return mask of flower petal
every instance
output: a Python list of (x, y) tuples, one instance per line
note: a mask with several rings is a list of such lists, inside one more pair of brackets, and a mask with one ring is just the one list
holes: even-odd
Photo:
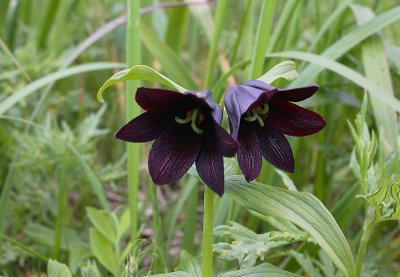
[(237, 155), (238, 163), (241, 170), (244, 175), (247, 182), (254, 180), (260, 173), (262, 165), (262, 155), (260, 149), (259, 141), (251, 123), (245, 123), (243, 122), (240, 127), (239, 132), (238, 138), (240, 145)]
[(239, 143), (219, 124), (216, 122), (214, 122), (214, 129), (216, 136), (216, 140), (218, 148), (225, 157), (233, 157), (236, 153), (239, 147)]
[(166, 117), (158, 113), (154, 112), (145, 112), (132, 120), (125, 125), (115, 133), (115, 137), (118, 139), (130, 142), (145, 142), (153, 140), (157, 138), (163, 131), (168, 125), (168, 121)]
[(323, 128), (326, 124), (325, 120), (319, 114), (284, 100), (275, 99), (270, 102), (270, 112), (267, 119), (272, 125), (283, 133), (287, 135), (294, 136), (305, 136), (310, 135), (319, 131)]
[(226, 108), (229, 116), (232, 137), (237, 138), (239, 126), (240, 124), (241, 116), (247, 112), (250, 108), (258, 106), (262, 106), (270, 100), (277, 93), (277, 89), (263, 82), (256, 80), (250, 80), (243, 84), (232, 88), (227, 91), (224, 99)]
[(156, 139), (150, 151), (148, 164), (150, 176), (155, 184), (160, 185), (168, 184), (174, 182), (183, 176), (189, 169), (195, 161), (198, 153), (201, 146), (202, 136), (194, 133), (190, 126), (177, 124), (173, 124), (171, 127), (164, 131), (160, 137)]
[(306, 99), (310, 97), (318, 90), (319, 86), (315, 84), (313, 85), (309, 85), (309, 86), (291, 89), (279, 89), (277, 94), (277, 98), (293, 102), (298, 102)]
[(137, 91), (135, 98), (136, 101), (144, 110), (149, 111), (165, 110), (166, 109), (176, 105), (188, 98), (186, 94), (181, 93), (174, 91), (162, 89), (150, 88), (140, 87)]
[(261, 151), (263, 156), (268, 162), (282, 170), (289, 172), (294, 172), (294, 159), (292, 151), (289, 143), (283, 134), (279, 131), (273, 127), (266, 124), (264, 127), (259, 127), (255, 128), (258, 136)]
[(223, 155), (219, 150), (213, 136), (209, 136), (203, 140), (203, 144), (196, 160), (196, 168), (198, 173), (200, 177), (208, 187), (221, 197), (224, 193), (224, 174)]
[(222, 110), (221, 108), (215, 101), (210, 90), (205, 90), (201, 91), (186, 91), (185, 94), (186, 94), (192, 99), (204, 108), (211, 111), (211, 116), (212, 116), (214, 120), (220, 124), (222, 120)]

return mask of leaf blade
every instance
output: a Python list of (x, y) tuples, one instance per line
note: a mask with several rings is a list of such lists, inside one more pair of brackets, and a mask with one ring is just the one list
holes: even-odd
[[(331, 214), (316, 197), (308, 193), (291, 191), (262, 184), (256, 182), (249, 184), (244, 180), (243, 176), (228, 176), (225, 182), (225, 192), (230, 195), (247, 209), (266, 215), (284, 218), (289, 220), (298, 225), (309, 232), (334, 263), (345, 276), (354, 276), (354, 266), (353, 257), (349, 246), (343, 234)], [(248, 201), (249, 197), (253, 200)]]

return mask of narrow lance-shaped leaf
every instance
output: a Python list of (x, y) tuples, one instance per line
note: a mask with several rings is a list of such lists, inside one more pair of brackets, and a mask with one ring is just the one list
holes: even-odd
[(310, 233), (315, 240), (331, 259), (332, 261), (345, 276), (354, 276), (354, 268), (353, 257), (349, 246), (342, 232), (335, 221), (333, 217), (329, 212), (317, 198), (311, 194), (302, 192), (291, 191), (262, 184), (254, 182), (250, 184), (246, 182), (242, 176), (230, 176), (226, 178), (225, 185), (226, 193), (230, 195), (243, 206), (248, 209), (259, 213), (265, 215), (283, 218), (291, 221)]

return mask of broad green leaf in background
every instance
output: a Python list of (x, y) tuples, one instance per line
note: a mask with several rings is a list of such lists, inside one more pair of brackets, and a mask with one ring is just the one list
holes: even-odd
[(108, 270), (115, 276), (119, 276), (119, 271), (120, 271), (118, 262), (111, 242), (103, 235), (99, 231), (95, 229), (91, 228), (90, 231), (90, 243), (92, 251), (94, 255), (103, 266)]
[(91, 222), (97, 230), (111, 242), (115, 242), (117, 239), (116, 234), (111, 222), (110, 223), (110, 218), (106, 211), (98, 210), (94, 208), (90, 207), (89, 206), (86, 210), (88, 216)]
[(141, 30), (140, 34), (143, 43), (155, 59), (157, 59), (165, 72), (175, 80), (184, 86), (189, 88), (190, 90), (194, 90), (197, 86), (186, 67), (182, 63), (180, 57), (164, 42), (163, 42), (151, 28), (142, 23), (140, 26)]
[(322, 203), (314, 196), (308, 193), (291, 191), (254, 182), (250, 184), (246, 182), (242, 176), (228, 176), (225, 181), (225, 192), (246, 208), (261, 214), (270, 216), (283, 218), (291, 221), (309, 233), (332, 260), (333, 262), (344, 275), (350, 277), (354, 276), (354, 265), (352, 253), (345, 237), (332, 216)]
[[(381, 88), (382, 93), (386, 93), (391, 96), (394, 96), (390, 70), (384, 44), (379, 33), (374, 35), (362, 42), (362, 55), (365, 74), (366, 78), (377, 84), (377, 86)], [(379, 97), (371, 96), (371, 103), (382, 143), (383, 148), (387, 154), (393, 152), (397, 147), (397, 140), (399, 133), (397, 126), (396, 114), (394, 110), (381, 101)], [(368, 7), (353, 4), (351, 7), (359, 26), (369, 21), (373, 20), (375, 16), (372, 10)]]
[(97, 100), (100, 102), (105, 102), (102, 95), (105, 89), (112, 85), (121, 81), (134, 80), (145, 80), (160, 83), (173, 88), (181, 92), (187, 91), (187, 90), (160, 73), (150, 67), (143, 65), (137, 65), (131, 68), (123, 70), (115, 74), (107, 80), (99, 90), (97, 94)]
[(292, 61), (285, 61), (276, 65), (262, 76), (257, 79), (268, 84), (270, 84), (276, 80), (280, 78), (283, 78), (289, 81), (293, 81), (294, 80), (298, 77), (298, 72), (297, 74), (295, 63)]
[(11, 108), (17, 103), (40, 88), (61, 79), (74, 75), (81, 74), (86, 72), (109, 69), (122, 68), (126, 66), (118, 63), (102, 63), (92, 63), (84, 64), (68, 68), (68, 69), (58, 71), (36, 80), (31, 83), (23, 88), (15, 92), (10, 96), (2, 101), (0, 104), (0, 116), (2, 115)]
[(269, 53), (268, 57), (281, 57), (297, 59), (307, 61), (314, 64), (319, 66), (330, 70), (338, 74), (360, 86), (361, 88), (365, 88), (372, 95), (379, 98), (383, 102), (396, 110), (400, 112), (400, 101), (396, 98), (388, 93), (382, 93), (382, 89), (374, 82), (368, 79), (356, 71), (340, 63), (330, 59), (323, 56), (310, 53), (297, 51), (284, 51), (286, 52), (281, 52), (270, 54)]
[(50, 259), (48, 262), (47, 271), (47, 273), (48, 277), (72, 277), (71, 271), (69, 269), (66, 265)]
[(218, 277), (264, 277), (268, 276), (279, 277), (300, 277), (300, 276), (284, 270), (283, 270), (271, 264), (265, 263), (258, 266), (241, 270), (228, 272), (218, 275)]

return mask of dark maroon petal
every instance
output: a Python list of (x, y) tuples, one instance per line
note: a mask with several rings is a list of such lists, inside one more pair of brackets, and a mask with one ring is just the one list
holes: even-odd
[(274, 127), (278, 129), (283, 133), (292, 136), (305, 136), (310, 135), (319, 131), (326, 125), (326, 123), (322, 116), (314, 112), (294, 104), (283, 100), (275, 99), (270, 102), (270, 112), (267, 121), (274, 125)]
[(227, 111), (229, 116), (231, 127), (231, 132), (234, 138), (237, 138), (238, 130), (240, 124), (241, 116), (247, 112), (250, 108), (258, 106), (262, 106), (270, 100), (276, 94), (277, 90), (276, 88), (272, 87), (265, 83), (257, 80), (251, 80), (242, 85), (237, 86), (232, 88), (227, 91), (224, 100)]
[(219, 150), (217, 145), (211, 135), (209, 137), (203, 140), (203, 144), (196, 160), (196, 168), (198, 173), (200, 177), (209, 188), (221, 197), (224, 193), (224, 174), (223, 155)]
[(155, 139), (162, 133), (164, 129), (168, 127), (168, 121), (166, 117), (158, 113), (154, 112), (145, 112), (132, 120), (125, 125), (119, 130), (115, 133), (115, 137), (118, 139), (130, 142), (145, 142), (150, 141)]
[(239, 132), (238, 138), (240, 145), (237, 155), (238, 163), (241, 170), (245, 177), (246, 181), (250, 182), (256, 178), (260, 173), (262, 165), (262, 155), (260, 149), (259, 141), (255, 132), (251, 125), (251, 124), (243, 122), (240, 127)]
[(190, 126), (185, 125), (173, 124), (171, 127), (164, 131), (160, 137), (156, 139), (150, 151), (148, 164), (150, 176), (151, 176), (154, 183), (158, 185), (162, 185), (171, 183), (179, 179), (185, 174), (195, 161), (198, 153), (201, 146), (202, 136), (194, 133)]
[(148, 111), (164, 110), (174, 105), (180, 104), (178, 102), (184, 101), (188, 95), (174, 91), (161, 89), (150, 88), (140, 87), (137, 91), (135, 99), (138, 104), (145, 110)]
[(305, 87), (289, 89), (279, 89), (277, 94), (277, 98), (293, 102), (298, 102), (306, 99), (310, 97), (318, 90), (319, 86), (314, 84), (315, 85), (310, 85)]
[(266, 124), (263, 128), (259, 126), (255, 129), (257, 133), (260, 145), (260, 148), (263, 156), (268, 162), (282, 170), (289, 172), (294, 172), (294, 159), (292, 151), (289, 143), (283, 134), (279, 131), (273, 127)]
[(223, 155), (223, 156), (228, 157), (233, 157), (236, 153), (239, 147), (239, 143), (219, 124), (216, 122), (214, 122), (214, 129), (216, 136), (216, 142), (219, 149)]

